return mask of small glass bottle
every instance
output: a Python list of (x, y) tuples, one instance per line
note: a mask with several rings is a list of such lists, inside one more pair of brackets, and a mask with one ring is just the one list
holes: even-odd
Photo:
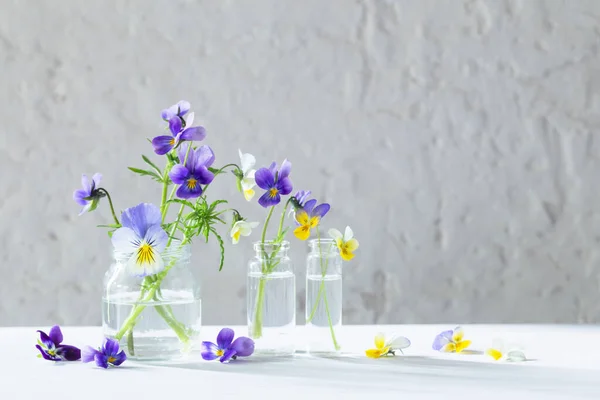
[(176, 240), (163, 255), (166, 269), (154, 275), (143, 277), (132, 275), (126, 266), (128, 259), (115, 253), (115, 261), (105, 276), (104, 283), (102, 315), (104, 336), (119, 340), (122, 348), (126, 351), (128, 358), (138, 360), (168, 360), (180, 358), (192, 351), (193, 347), (198, 341), (201, 324), (201, 306), (200, 287), (191, 270), (191, 251), (189, 245), (181, 246)]
[(306, 335), (307, 353), (335, 353), (340, 351), (339, 334), (342, 323), (342, 262), (335, 241), (331, 239), (314, 239), (309, 242), (310, 252), (307, 257), (306, 292)]
[(258, 242), (254, 243), (255, 257), (248, 262), (247, 287), (247, 312), (248, 334), (255, 342), (255, 355), (283, 356), (293, 355), (295, 351), (295, 339), (294, 335), (296, 315), (295, 277), (291, 261), (288, 256), (289, 242), (274, 243), (270, 241)]

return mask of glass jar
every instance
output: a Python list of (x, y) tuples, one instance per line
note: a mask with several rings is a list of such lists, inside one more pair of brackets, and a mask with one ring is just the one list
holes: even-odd
[(186, 355), (197, 345), (201, 323), (201, 306), (200, 287), (190, 268), (191, 250), (189, 245), (182, 246), (174, 240), (170, 247), (165, 250), (162, 255), (166, 268), (157, 274), (144, 277), (134, 276), (126, 269), (127, 259), (115, 253), (115, 261), (105, 276), (104, 283), (102, 315), (104, 336), (119, 340), (129, 359), (140, 360), (172, 360)]
[(274, 243), (268, 240), (264, 244), (260, 242), (254, 243), (255, 257), (248, 262), (247, 287), (247, 318), (249, 335), (255, 342), (255, 355), (261, 355), (281, 356), (292, 355), (295, 351), (295, 340), (294, 336), (296, 311), (295, 277), (291, 261), (288, 256), (289, 242)]
[(342, 323), (342, 261), (335, 241), (331, 239), (314, 239), (309, 242), (310, 251), (307, 257), (306, 290), (306, 335), (307, 353), (334, 353), (340, 351), (339, 334)]

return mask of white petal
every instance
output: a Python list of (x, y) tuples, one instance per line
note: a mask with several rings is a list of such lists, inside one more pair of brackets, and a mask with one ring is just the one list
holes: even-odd
[(259, 226), (260, 223), (258, 222), (250, 222), (249, 224), (252, 229), (253, 229)]
[(138, 253), (137, 251), (130, 257), (127, 263), (127, 267), (131, 274), (137, 276), (144, 276), (153, 275), (163, 270), (164, 268), (164, 262), (161, 255), (153, 249), (154, 253), (153, 254), (154, 256), (152, 261), (148, 262), (141, 263), (137, 264)]
[(250, 178), (246, 177), (241, 180), (241, 185), (243, 190), (247, 190), (252, 189), (255, 185), (256, 187), (256, 183), (254, 179), (255, 178)]
[(390, 346), (392, 350), (397, 349), (401, 350), (410, 346), (411, 344), (410, 340), (408, 338), (401, 336), (393, 336), (388, 342), (385, 346)]
[(254, 166), (256, 162), (255, 158), (252, 154), (246, 153), (245, 154), (241, 154), (240, 158), (241, 162), (241, 168), (245, 176)]
[(345, 243), (346, 242), (353, 238), (353, 232), (352, 230), (348, 225), (345, 230), (344, 237), (343, 239)]
[(168, 235), (160, 225), (152, 225), (148, 230), (146, 234), (145, 241), (147, 243), (151, 243), (151, 244), (155, 251), (161, 254), (163, 253), (165, 248), (168, 241)]
[(521, 362), (526, 361), (526, 358), (525, 353), (519, 350), (512, 350), (508, 352), (506, 357), (507, 361), (516, 362)]
[(339, 230), (332, 228), (333, 229), (329, 229), (328, 233), (330, 237), (336, 240), (339, 239), (343, 239), (343, 235), (342, 234)]
[(111, 239), (115, 252), (128, 255), (136, 252), (139, 246), (140, 240), (136, 234), (132, 229), (125, 227), (121, 227), (114, 232)]
[(186, 128), (191, 127), (194, 121), (194, 112), (190, 112), (185, 119), (186, 124)]

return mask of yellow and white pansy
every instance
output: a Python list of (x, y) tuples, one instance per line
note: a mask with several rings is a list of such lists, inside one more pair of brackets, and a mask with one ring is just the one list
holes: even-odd
[(255, 158), (252, 154), (246, 153), (242, 154), (241, 150), (238, 150), (239, 154), (242, 174), (243, 174), (239, 179), (240, 188), (244, 196), (247, 201), (251, 201), (255, 194), (254, 186), (256, 186), (255, 177), (256, 170), (253, 168), (256, 162)]
[(351, 228), (347, 226), (343, 235), (341, 232), (336, 229), (330, 229), (328, 232), (330, 237), (334, 239), (338, 248), (340, 252), (341, 258), (346, 261), (352, 260), (354, 257), (354, 252), (359, 246), (359, 242), (353, 238), (353, 232)]
[(374, 340), (375, 348), (366, 350), (365, 355), (370, 358), (379, 358), (383, 356), (391, 355), (395, 355), (395, 351), (400, 351), (402, 354), (402, 350), (409, 347), (411, 343), (409, 339), (405, 337), (397, 335), (391, 335), (388, 337), (383, 333), (380, 332), (376, 335)]
[(259, 224), (259, 222), (249, 222), (242, 220), (238, 220), (233, 226), (230, 233), (231, 238), (233, 244), (237, 244), (239, 242), (240, 236), (249, 236), (254, 228), (256, 228)]
[(437, 351), (446, 352), (460, 353), (470, 346), (471, 342), (470, 340), (464, 340), (464, 333), (463, 329), (459, 326), (452, 330), (444, 331), (437, 335), (433, 343), (432, 348)]
[(485, 353), (496, 361), (502, 360), (510, 362), (522, 362), (527, 360), (527, 359), (523, 350), (521, 347), (515, 344), (507, 344), (502, 340), (496, 338), (493, 342), (491, 347), (487, 349)]

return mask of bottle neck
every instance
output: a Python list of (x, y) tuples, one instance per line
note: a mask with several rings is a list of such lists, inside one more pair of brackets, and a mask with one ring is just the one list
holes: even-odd
[(314, 239), (309, 241), (309, 246), (311, 254), (316, 255), (326, 256), (339, 254), (339, 252), (336, 243), (333, 239)]
[(265, 241), (264, 243), (260, 242), (254, 242), (254, 249), (256, 253), (256, 257), (260, 259), (271, 258), (278, 258), (287, 257), (288, 250), (290, 245), (288, 241), (283, 241), (279, 243), (275, 243), (272, 241)]

